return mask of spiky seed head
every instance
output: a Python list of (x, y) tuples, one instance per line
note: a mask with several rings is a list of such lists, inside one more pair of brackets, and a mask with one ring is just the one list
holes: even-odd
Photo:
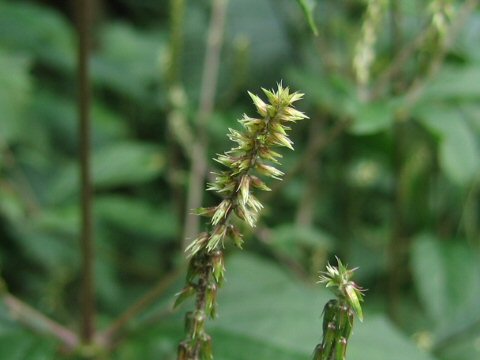
[(337, 267), (328, 264), (325, 272), (321, 272), (318, 283), (324, 283), (328, 287), (333, 287), (336, 295), (346, 300), (349, 306), (351, 306), (361, 321), (363, 321), (363, 312), (360, 304), (363, 300), (363, 292), (364, 290), (354, 283), (351, 278), (357, 268), (349, 269), (342, 263), (337, 256)]

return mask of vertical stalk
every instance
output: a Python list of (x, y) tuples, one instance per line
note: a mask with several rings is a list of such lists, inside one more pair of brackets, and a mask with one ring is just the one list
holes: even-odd
[(95, 312), (94, 289), (94, 254), (92, 208), (93, 197), (92, 190), (90, 155), (91, 129), (90, 109), (91, 103), (91, 86), (89, 72), (89, 60), (91, 44), (92, 0), (78, 0), (77, 4), (78, 18), (78, 37), (79, 41), (78, 50), (78, 105), (79, 127), (80, 163), (81, 197), (81, 235), (82, 271), (83, 276), (81, 290), (81, 307), (82, 311), (81, 334), (82, 341), (86, 344), (92, 343), (94, 331)]
[[(320, 157), (317, 157), (311, 161), (309, 165), (305, 170), (305, 187), (297, 210), (295, 222), (298, 226), (311, 227), (313, 224), (315, 216), (315, 207), (317, 199), (319, 186), (319, 174), (321, 161)], [(317, 118), (312, 120), (310, 123), (309, 132), (309, 137), (307, 147), (311, 148), (316, 140), (317, 137), (321, 134), (323, 126), (322, 120)]]
[(178, 179), (178, 175), (181, 169), (181, 155), (179, 143), (181, 144), (181, 140), (177, 133), (176, 128), (185, 126), (186, 121), (185, 116), (185, 110), (184, 91), (181, 82), (181, 71), (184, 31), (185, 0), (170, 0), (170, 31), (169, 52), (168, 69), (166, 75), (166, 79), (168, 90), (169, 106), (167, 118), (168, 122), (166, 141), (169, 155), (168, 173), (167, 177), (171, 196), (172, 208), (179, 220), (183, 219), (184, 213), (183, 207), (184, 201), (184, 195), (183, 186)]
[[(404, 165), (404, 152), (403, 150), (406, 124), (400, 122), (397, 116), (393, 130), (394, 143), (393, 143), (394, 189), (394, 195), (392, 214), (392, 230), (390, 242), (388, 249), (389, 259), (388, 290), (387, 288), (389, 313), (392, 320), (397, 321), (399, 288), (402, 281), (402, 276), (404, 256), (405, 243), (406, 239), (405, 234), (404, 195), (402, 184)], [(390, 18), (391, 30), (392, 52), (393, 59), (401, 47), (400, 12), (398, 0), (394, 0), (390, 2)], [(398, 93), (399, 89), (399, 81), (401, 81), (402, 74), (400, 71), (393, 80), (393, 85), (390, 91), (393, 94)]]
[(194, 238), (197, 235), (200, 221), (198, 217), (190, 213), (191, 210), (199, 207), (202, 202), (204, 183), (207, 166), (207, 151), (208, 143), (207, 128), (209, 117), (211, 116), (214, 106), (217, 84), (221, 50), (223, 39), (224, 27), (228, 0), (213, 0), (212, 7), (212, 11), (203, 68), (199, 109), (197, 115), (197, 141), (193, 144), (192, 159), (192, 164), (189, 183), (186, 210), (187, 212), (184, 226), (185, 232), (183, 238), (185, 242), (183, 247), (186, 247)]

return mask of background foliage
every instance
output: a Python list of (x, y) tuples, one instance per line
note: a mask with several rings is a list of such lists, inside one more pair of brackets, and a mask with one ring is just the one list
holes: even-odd
[[(227, 148), (226, 131), (243, 112), (252, 113), (246, 91), (272, 87), (278, 80), (307, 94), (302, 109), (312, 118), (295, 129), (296, 152), (284, 155), (283, 169), (292, 175), (274, 189), (256, 232), (248, 234), (244, 253), (232, 251), (227, 260), (228, 281), (220, 293), (220, 318), (210, 324), (217, 359), (308, 359), (321, 334), (320, 313), (329, 293), (313, 286), (317, 273), (335, 253), (352, 266), (361, 266), (356, 279), (367, 291), (365, 322), (356, 327), (349, 350), (351, 359), (472, 360), (480, 357), (479, 167), (480, 151), (480, 10), (476, 9), (462, 17), (462, 9), (476, 1), (442, 1), (453, 9), (445, 41), (432, 21), (431, 1), (385, 1), (383, 15), (368, 24), (367, 1), (310, 1), (319, 35), (315, 39), (300, 7), (292, 0), (229, 0), (215, 109), (208, 122), (209, 158)], [(99, 312), (98, 325), (101, 329), (157, 282), (181, 269), (184, 262), (181, 248), (190, 159), (188, 145), (194, 137), (207, 28), (210, 16), (210, 1), (188, 1), (179, 26), (183, 31), (176, 83), (180, 84), (180, 94), (171, 86), (172, 31), (169, 1), (98, 1), (92, 64), (94, 86), (93, 119), (93, 169), (95, 189), (96, 288)], [(67, 1), (0, 1), (0, 272), (10, 291), (57, 321), (78, 328), (79, 234), (77, 136), (74, 11)], [(171, 313), (172, 296), (182, 285), (182, 278), (161, 295), (155, 305), (128, 325), (125, 336), (111, 356), (116, 359), (175, 359), (176, 344), (182, 337), (182, 314)], [(0, 359), (48, 359), (61, 357), (57, 341), (23, 329), (2, 302), (0, 309)], [(377, 38), (371, 48), (375, 56), (370, 68), (370, 84), (359, 87), (352, 64), (364, 27), (374, 25)], [(413, 44), (418, 45), (396, 66), (399, 56)], [(213, 203), (210, 193), (204, 202)]]

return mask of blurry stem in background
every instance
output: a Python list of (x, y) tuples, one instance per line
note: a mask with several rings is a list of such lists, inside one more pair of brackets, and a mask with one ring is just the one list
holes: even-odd
[(477, 329), (480, 329), (480, 319), (476, 319), (478, 320), (473, 320), (462, 327), (437, 340), (432, 347), (432, 353), (435, 355), (440, 356), (444, 354), (445, 349), (459, 342), (465, 341), (466, 338), (475, 336)]
[(449, 28), (448, 33), (445, 35), (445, 39), (441, 47), (430, 63), (425, 76), (416, 80), (408, 90), (405, 97), (406, 101), (405, 110), (408, 111), (413, 107), (423, 94), (429, 82), (441, 69), (445, 57), (450, 49), (454, 44), (464, 25), (472, 13), (479, 4), (479, 0), (467, 0), (459, 10), (455, 20), (453, 22)]
[(222, 43), (223, 42), (224, 28), (228, 0), (213, 0), (212, 5), (212, 10), (204, 62), (200, 95), (200, 102), (197, 117), (196, 141), (192, 146), (192, 164), (191, 168), (186, 206), (186, 212), (184, 228), (183, 249), (191, 242), (198, 233), (199, 225), (199, 217), (190, 213), (191, 211), (201, 206), (203, 194), (205, 175), (207, 168), (208, 131), (207, 128), (209, 119), (213, 112), (218, 76)]
[(93, 193), (91, 174), (91, 156), (90, 152), (91, 134), (90, 114), (91, 100), (91, 87), (89, 69), (89, 61), (91, 45), (92, 0), (77, 0), (78, 26), (78, 39), (79, 43), (78, 52), (78, 104), (80, 159), (81, 187), (81, 239), (82, 265), (82, 286), (81, 305), (82, 309), (81, 336), (83, 343), (89, 344), (93, 341), (95, 316), (94, 271), (94, 248), (92, 211)]
[(407, 194), (405, 193), (403, 184), (405, 175), (405, 168), (404, 149), (408, 128), (406, 123), (397, 121), (395, 122), (393, 132), (393, 150), (394, 184), (392, 219), (392, 231), (390, 241), (388, 248), (388, 308), (390, 317), (398, 324), (400, 320), (398, 317), (398, 311), (399, 293), (403, 284), (408, 259), (408, 249), (410, 245), (406, 228), (407, 226), (406, 201)]
[(400, 51), (397, 54), (391, 62), (389, 67), (378, 76), (378, 79), (375, 84), (369, 95), (369, 100), (374, 100), (386, 95), (385, 94), (393, 78), (397, 77), (399, 72), (401, 72), (406, 64), (411, 59), (414, 54), (424, 43), (428, 36), (428, 31), (425, 29), (420, 32), (414, 40), (409, 43)]
[(230, 108), (236, 100), (239, 94), (243, 92), (242, 89), (249, 78), (249, 68), (251, 53), (251, 41), (246, 35), (238, 35), (233, 40), (233, 62), (231, 66), (234, 70), (229, 81), (229, 88), (223, 96), (222, 94), (222, 103), (219, 104), (221, 108), (226, 109)]
[(131, 321), (151, 305), (156, 302), (159, 297), (164, 294), (167, 289), (178, 279), (180, 275), (184, 273), (184, 268), (178, 268), (165, 276), (149, 291), (130, 307), (126, 310), (106, 329), (96, 334), (96, 341), (100, 344), (108, 348), (112, 348), (119, 335)]
[(52, 320), (15, 297), (7, 293), (0, 294), (0, 298), (8, 310), (11, 317), (28, 328), (38, 333), (50, 335), (61, 342), (66, 348), (66, 350), (70, 351), (76, 348), (79, 344), (79, 340), (76, 334), (72, 331)]
[(306, 284), (311, 285), (311, 279), (309, 275), (305, 270), (304, 266), (295, 259), (287, 254), (283, 252), (277, 250), (273, 243), (274, 239), (273, 238), (271, 229), (263, 226), (257, 226), (255, 234), (259, 241), (267, 247), (267, 249), (276, 260), (281, 264), (297, 275), (299, 279), (306, 283)]
[[(296, 224), (300, 226), (309, 227), (313, 226), (317, 198), (319, 186), (319, 179), (320, 163), (321, 159), (317, 156), (316, 158), (312, 159), (305, 171), (303, 194), (297, 209), (296, 220)], [(323, 127), (322, 120), (318, 118), (310, 120), (309, 135), (307, 147), (309, 149), (320, 135)]]
[(316, 136), (314, 140), (308, 144), (307, 148), (301, 158), (296, 163), (291, 171), (286, 174), (282, 182), (277, 182), (276, 185), (272, 186), (272, 191), (263, 194), (260, 199), (263, 201), (270, 199), (276, 196), (288, 183), (292, 179), (307, 168), (311, 163), (320, 158), (322, 152), (350, 126), (352, 122), (351, 120), (340, 119), (336, 119), (336, 123), (332, 129), (324, 136)]
[[(387, 293), (389, 314), (391, 319), (398, 323), (398, 310), (399, 292), (403, 277), (405, 256), (405, 249), (408, 248), (407, 242), (405, 224), (405, 195), (403, 192), (402, 181), (404, 174), (404, 141), (406, 134), (406, 124), (402, 122), (396, 116), (393, 131), (393, 157), (392, 161), (394, 174), (392, 220), (392, 231), (388, 248), (388, 285)], [(400, 51), (402, 44), (402, 37), (400, 28), (401, 22), (401, 17), (399, 4), (399, 0), (392, 0), (389, 6), (392, 50), (392, 58)], [(392, 94), (398, 94), (399, 90), (399, 84), (402, 80), (403, 73), (399, 72), (395, 78), (391, 79), (393, 84), (389, 89)]]
[[(406, 64), (412, 57), (425, 43), (428, 39), (430, 35), (428, 29), (430, 25), (430, 20), (424, 27), (417, 37), (397, 52), (395, 58), (391, 61), (390, 65), (378, 78), (371, 92), (369, 97), (373, 100), (384, 96), (388, 88), (389, 83), (403, 70)], [(445, 44), (442, 51), (440, 51), (431, 63), (430, 69), (426, 78), (420, 79), (414, 85), (409, 96), (411, 105), (416, 101), (423, 91), (423, 87), (426, 80), (433, 77), (440, 69), (442, 63), (447, 51), (454, 43), (468, 17), (478, 4), (478, 0), (469, 0), (464, 3), (463, 7), (459, 10), (457, 18), (450, 27), (450, 30), (446, 37)]]
[[(395, 180), (394, 207), (392, 214), (393, 225), (389, 249), (389, 275), (388, 286), (389, 312), (392, 319), (398, 323), (400, 320), (398, 316), (398, 293), (403, 283), (408, 254), (409, 241), (406, 235), (406, 220), (405, 195), (401, 184), (404, 177), (404, 156), (402, 152), (405, 147), (403, 143), (408, 119), (410, 111), (421, 97), (431, 79), (440, 71), (448, 51), (454, 43), (469, 16), (478, 4), (479, 0), (468, 0), (461, 7), (455, 20), (449, 28), (444, 40), (427, 68), (426, 74), (415, 81), (405, 93), (406, 101), (404, 107), (397, 117), (394, 132), (394, 164)], [(398, 0), (391, 2), (392, 34), (397, 34), (392, 41), (393, 45), (399, 46), (398, 41), (399, 24), (398, 15)], [(402, 74), (398, 71), (397, 75), (400, 82)], [(399, 49), (394, 49), (394, 54), (398, 53)]]
[(185, 4), (185, 0), (170, 0), (170, 37), (169, 56), (167, 76), (167, 82), (170, 87), (174, 86), (180, 82), (181, 69), (184, 38), (184, 33), (183, 28), (184, 24)]
[(465, 232), (466, 238), (472, 248), (480, 252), (480, 240), (479, 225), (477, 220), (479, 215), (477, 201), (480, 190), (480, 173), (478, 173), (468, 191), (462, 211), (457, 233), (458, 231), (459, 233), (463, 225), (463, 227)]
[(16, 161), (15, 156), (9, 145), (0, 138), (0, 149), (3, 153), (3, 158), (5, 165), (11, 169), (15, 181), (8, 181), (12, 188), (16, 190), (20, 196), (24, 198), (24, 200), (27, 205), (28, 212), (31, 214), (37, 214), (41, 209), (39, 202), (26, 174), (22, 170)]
[(180, 221), (183, 217), (184, 208), (183, 210), (184, 199), (182, 182), (180, 178), (181, 170), (181, 156), (179, 146), (184, 146), (182, 142), (183, 138), (180, 137), (178, 128), (183, 129), (187, 122), (185, 113), (186, 105), (186, 95), (183, 89), (181, 78), (181, 69), (184, 38), (184, 31), (185, 0), (170, 0), (170, 38), (168, 64), (166, 76), (168, 91), (169, 110), (167, 115), (168, 133), (166, 137), (169, 159), (168, 173), (167, 177), (171, 191), (173, 209)]

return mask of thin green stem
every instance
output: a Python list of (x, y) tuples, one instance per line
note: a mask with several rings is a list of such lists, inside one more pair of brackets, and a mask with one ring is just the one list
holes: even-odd
[[(172, 207), (181, 223), (183, 216), (184, 192), (183, 187), (178, 175), (181, 171), (181, 151), (182, 141), (184, 137), (179, 135), (178, 128), (182, 129), (186, 128), (188, 123), (185, 114), (186, 101), (181, 79), (181, 71), (184, 37), (184, 28), (185, 0), (170, 0), (170, 33), (169, 56), (168, 68), (166, 78), (168, 88), (169, 108), (167, 117), (168, 121), (168, 126), (166, 140), (168, 149), (169, 159), (168, 173), (167, 178), (169, 183), (172, 205)], [(188, 144), (192, 144), (191, 140)]]
[(91, 99), (91, 88), (89, 64), (91, 41), (92, 7), (92, 0), (78, 0), (78, 37), (79, 41), (78, 54), (78, 103), (79, 125), (80, 162), (81, 194), (81, 240), (82, 266), (82, 298), (81, 305), (82, 309), (81, 336), (83, 342), (89, 344), (93, 341), (95, 316), (94, 271), (94, 248), (92, 212), (93, 200), (93, 191), (91, 171), (91, 155), (90, 151), (91, 135), (91, 121), (90, 117)]
[(212, 12), (207, 42), (202, 78), (199, 109), (197, 115), (197, 140), (192, 147), (192, 165), (188, 188), (185, 223), (184, 228), (185, 230), (183, 238), (185, 248), (198, 232), (199, 226), (199, 221), (198, 217), (190, 213), (191, 210), (197, 208), (201, 205), (203, 196), (203, 187), (207, 166), (207, 151), (208, 145), (207, 126), (214, 107), (220, 61), (220, 57), (223, 39), (225, 19), (228, 0), (214, 0), (212, 4)]
[(95, 335), (98, 342), (108, 348), (112, 347), (116, 339), (129, 323), (157, 300), (178, 278), (183, 271), (183, 268), (179, 268), (168, 274), (164, 277), (151, 289), (143, 296), (131, 306), (124, 311), (108, 328)]
[(28, 328), (38, 333), (50, 335), (60, 341), (68, 350), (73, 351), (79, 344), (78, 336), (72, 331), (49, 318), (9, 293), (1, 295), (1, 300), (8, 310), (11, 317)]

